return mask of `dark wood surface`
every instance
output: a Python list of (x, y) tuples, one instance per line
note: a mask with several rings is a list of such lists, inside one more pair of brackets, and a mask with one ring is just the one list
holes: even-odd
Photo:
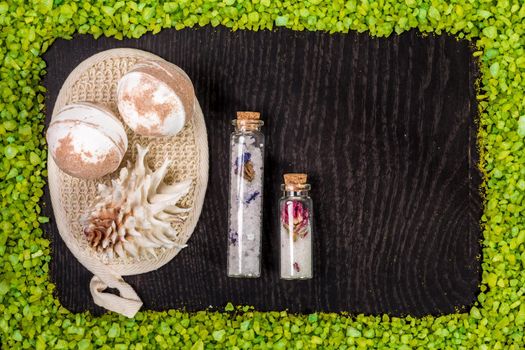
[[(450, 37), (422, 37), (414, 32), (379, 40), (356, 32), (347, 35), (289, 31), (255, 32), (206, 28), (177, 31), (167, 30), (135, 40), (118, 40), (79, 36), (70, 41), (58, 40), (44, 56), (49, 68), (46, 77), (48, 118), (62, 83), (76, 65), (97, 52), (116, 47), (134, 47), (153, 52), (182, 67), (192, 79), (206, 118), (210, 150), (210, 180), (201, 218), (187, 248), (166, 266), (155, 272), (125, 278), (142, 296), (145, 309), (162, 310), (170, 308), (203, 309), (209, 306), (222, 307), (228, 302), (252, 305), (261, 310), (289, 310), (293, 312), (330, 311), (421, 315), (448, 313), (472, 304), (477, 294), (480, 277), (480, 220), (481, 214), (480, 175), (477, 169), (475, 80), (478, 74), (469, 43)], [(262, 277), (258, 279), (231, 279), (226, 277), (228, 154), (230, 122), (236, 110), (260, 110), (266, 123), (267, 146)], [(308, 281), (280, 281), (278, 271), (278, 242), (276, 234), (276, 209), (282, 172), (293, 171), (309, 172), (315, 209), (315, 279)], [(56, 293), (65, 307), (73, 311), (103, 312), (93, 304), (88, 288), (91, 274), (77, 262), (61, 240), (53, 220), (45, 228), (52, 241), (51, 277), (57, 286)], [(52, 211), (47, 194), (45, 212), (52, 217)]]

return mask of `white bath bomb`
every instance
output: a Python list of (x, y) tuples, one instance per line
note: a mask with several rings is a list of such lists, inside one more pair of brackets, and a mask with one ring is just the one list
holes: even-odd
[(61, 109), (50, 124), (46, 136), (50, 153), (58, 167), (66, 173), (72, 176), (85, 179), (96, 179), (113, 172), (118, 168), (127, 150), (128, 142), (125, 130), (122, 124), (110, 110), (102, 106), (91, 103), (82, 102), (68, 105)]
[(132, 130), (141, 135), (161, 137), (174, 135), (182, 130), (187, 120), (193, 116), (194, 111), (195, 95), (193, 86), (189, 78), (182, 69), (171, 63), (161, 60), (146, 60), (138, 63), (120, 79), (117, 90), (117, 104), (121, 117)]

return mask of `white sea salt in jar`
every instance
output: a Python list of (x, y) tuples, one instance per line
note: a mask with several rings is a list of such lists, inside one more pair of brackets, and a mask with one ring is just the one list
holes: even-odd
[(281, 187), (283, 191), (283, 195), (279, 203), (280, 250), (280, 275), (282, 279), (309, 279), (313, 277), (312, 231), (313, 223), (313, 205), (312, 200), (309, 195), (310, 186), (307, 182), (307, 174), (284, 174), (284, 183)]
[(263, 178), (264, 166), (264, 135), (260, 130), (263, 123), (260, 119), (260, 114), (256, 112), (237, 112), (237, 119), (233, 121), (234, 129), (230, 142), (230, 167), (229, 210), (228, 243), (228, 269), (227, 273), (229, 277), (259, 277), (261, 269), (260, 262), (261, 249), (262, 217)]

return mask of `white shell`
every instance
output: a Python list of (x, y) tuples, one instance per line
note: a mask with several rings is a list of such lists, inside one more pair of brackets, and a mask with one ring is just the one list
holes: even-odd
[(120, 79), (117, 90), (117, 103), (119, 111), (123, 119), (132, 130), (140, 135), (161, 137), (174, 135), (181, 131), (187, 121), (194, 113), (195, 94), (189, 77), (178, 67), (166, 61), (155, 60), (141, 61)]
[(69, 104), (59, 111), (48, 128), (46, 136), (50, 153), (58, 167), (67, 174), (78, 178), (91, 179), (99, 178), (116, 170), (119, 166), (127, 149), (128, 142), (125, 130), (122, 124), (111, 111), (102, 106), (85, 102)]
[(109, 186), (102, 184), (98, 184), (98, 196), (90, 209), (81, 219), (84, 232), (92, 248), (102, 254), (103, 260), (107, 263), (115, 258), (138, 257), (146, 255), (156, 256), (156, 249), (163, 248), (169, 249), (186, 247), (176, 243), (179, 233), (171, 224), (185, 219), (190, 208), (181, 208), (176, 205), (191, 189), (192, 180), (187, 180), (169, 185), (163, 182), (170, 162), (167, 158), (162, 165), (154, 171), (150, 169), (145, 161), (145, 156), (149, 149), (137, 145), (137, 158), (134, 166), (128, 163), (128, 167), (121, 168), (119, 177), (113, 180)]

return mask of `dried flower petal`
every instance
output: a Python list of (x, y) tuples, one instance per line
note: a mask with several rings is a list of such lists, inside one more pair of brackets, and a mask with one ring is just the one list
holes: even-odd
[[(293, 240), (295, 241), (299, 238), (303, 238), (307, 236), (309, 232), (309, 214), (308, 210), (301, 201), (287, 201), (283, 207), (283, 212), (281, 216), (283, 226), (288, 232), (293, 234)], [(290, 227), (290, 222), (292, 223), (292, 227)]]

